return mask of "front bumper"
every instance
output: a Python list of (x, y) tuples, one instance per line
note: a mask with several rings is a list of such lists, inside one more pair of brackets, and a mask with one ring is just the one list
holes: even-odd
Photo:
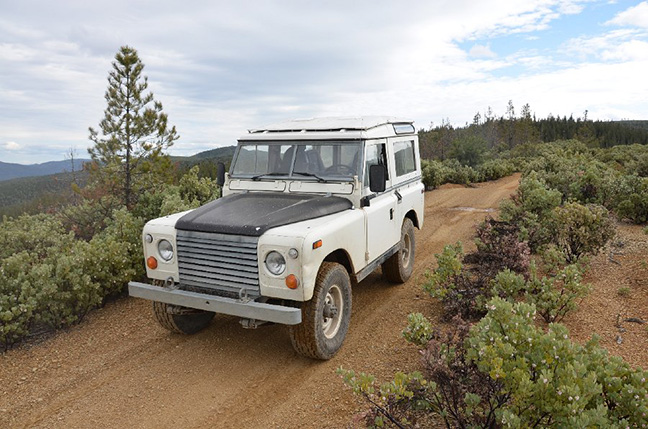
[(138, 282), (129, 282), (129, 295), (131, 296), (159, 302), (235, 316), (243, 318), (289, 325), (296, 325), (301, 323), (301, 309), (297, 308), (251, 301), (245, 301), (176, 289), (169, 289)]

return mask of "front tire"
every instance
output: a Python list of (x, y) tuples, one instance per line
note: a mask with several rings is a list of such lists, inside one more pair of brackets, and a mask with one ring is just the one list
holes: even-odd
[(188, 309), (189, 308), (153, 301), (153, 310), (155, 318), (162, 327), (174, 333), (189, 335), (197, 333), (209, 325), (215, 314), (216, 313), (207, 311)]
[(401, 238), (398, 251), (382, 264), (383, 273), (390, 282), (397, 283), (405, 283), (411, 276), (413, 272), (415, 255), (415, 242), (414, 227), (412, 222), (409, 218), (405, 218), (402, 225), (401, 232)]
[(290, 326), (290, 336), (294, 349), (301, 355), (316, 359), (327, 360), (333, 357), (341, 346), (347, 333), (350, 321), (352, 299), (350, 278), (345, 268), (338, 263), (324, 262), (318, 273), (313, 296), (311, 300), (302, 304), (302, 324)]

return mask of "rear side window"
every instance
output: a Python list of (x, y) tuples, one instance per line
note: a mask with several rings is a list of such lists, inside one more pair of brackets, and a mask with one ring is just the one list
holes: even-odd
[(413, 141), (399, 141), (394, 143), (395, 162), (396, 176), (401, 176), (416, 170), (414, 143)]

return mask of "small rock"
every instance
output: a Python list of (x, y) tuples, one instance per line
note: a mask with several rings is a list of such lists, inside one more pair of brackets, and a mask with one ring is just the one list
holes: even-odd
[(621, 336), (619, 335), (617, 335), (616, 340), (617, 344), (622, 344), (623, 340)]

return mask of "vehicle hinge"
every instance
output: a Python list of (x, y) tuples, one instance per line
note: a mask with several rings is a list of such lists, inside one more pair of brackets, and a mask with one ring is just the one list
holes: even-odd
[(370, 254), (367, 250), (367, 252), (365, 252), (365, 260), (368, 261), (370, 260)]

